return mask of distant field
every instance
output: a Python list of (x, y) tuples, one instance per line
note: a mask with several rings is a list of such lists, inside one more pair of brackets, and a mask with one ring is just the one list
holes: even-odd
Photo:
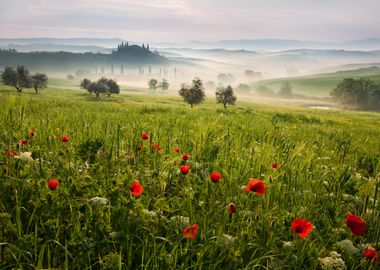
[(271, 89), (275, 92), (278, 92), (283, 82), (286, 81), (290, 82), (290, 83), (293, 88), (293, 93), (299, 94), (307, 96), (322, 97), (329, 97), (331, 92), (337, 85), (341, 81), (345, 78), (362, 78), (368, 78), (376, 82), (376, 83), (380, 83), (380, 68), (365, 68), (356, 70), (348, 71), (343, 71), (334, 73), (324, 74), (320, 74), (308, 76), (285, 78), (281, 79), (265, 80), (256, 82), (251, 85), (252, 89), (254, 90), (261, 86), (267, 87)]
[[(212, 97), (192, 109), (178, 97), (155, 94), (125, 94), (97, 99), (83, 90), (47, 88), (36, 94), (30, 89), (19, 95), (13, 88), (0, 85), (0, 226), (1, 232), (0, 269), (253, 269), (320, 269), (320, 259), (338, 251), (348, 269), (376, 269), (376, 265), (363, 258), (363, 250), (370, 245), (379, 250), (380, 190), (380, 114), (343, 111), (327, 111), (288, 107), (288, 101), (276, 101), (278, 105), (254, 103), (240, 100), (226, 111)], [(366, 222), (365, 234), (356, 238), (345, 222), (346, 213), (354, 213)], [(298, 237), (305, 230), (302, 226), (292, 229), (292, 223), (299, 217), (312, 223), (310, 234)], [(259, 179), (266, 188), (260, 191), (248, 184), (251, 178)], [(211, 172), (219, 172), (222, 176), (218, 183), (211, 182)], [(186, 164), (191, 170), (186, 174), (179, 169)], [(136, 179), (144, 189), (136, 188)], [(183, 154), (189, 154), (188, 160), (184, 160)]]

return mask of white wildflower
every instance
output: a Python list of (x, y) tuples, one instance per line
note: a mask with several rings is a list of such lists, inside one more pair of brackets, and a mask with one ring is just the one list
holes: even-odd
[(15, 157), (15, 158), (20, 159), (26, 161), (33, 161), (34, 159), (32, 157), (32, 152), (21, 152), (20, 155), (16, 156)]
[(346, 270), (347, 268), (347, 267), (340, 254), (334, 251), (333, 250), (330, 254), (330, 257), (320, 258), (319, 259), (321, 269), (326, 270)]
[(190, 225), (190, 222), (189, 217), (179, 216), (174, 216), (170, 218), (170, 222), (173, 223), (181, 223), (179, 224), (183, 227), (186, 227)]
[(151, 218), (155, 218), (157, 215), (157, 213), (153, 211), (149, 211), (148, 209), (143, 209), (142, 212), (144, 214), (147, 216), (149, 216)]
[(88, 202), (93, 205), (97, 205), (106, 206), (108, 203), (108, 199), (100, 197), (94, 197), (90, 199), (89, 198)]
[(217, 237), (217, 243), (220, 247), (224, 247), (224, 248), (228, 249), (233, 246), (234, 242), (236, 238), (230, 235), (226, 234), (222, 234), (222, 235)]
[(359, 249), (354, 246), (352, 241), (348, 239), (346, 239), (337, 243), (337, 246), (345, 252), (351, 254), (359, 254)]
[(283, 241), (283, 248), (287, 250), (291, 250), (293, 246), (293, 242), (289, 241)]

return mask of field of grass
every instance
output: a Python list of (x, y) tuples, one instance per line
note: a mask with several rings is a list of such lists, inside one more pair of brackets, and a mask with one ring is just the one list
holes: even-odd
[[(13, 88), (0, 87), (0, 269), (306, 269), (344, 269), (343, 264), (349, 269), (377, 269), (378, 263), (370, 261), (363, 256), (363, 251), (371, 247), (379, 251), (380, 219), (379, 189), (380, 181), (380, 114), (339, 111), (323, 111), (239, 102), (225, 111), (211, 99), (192, 109), (178, 97), (123, 94), (116, 97), (97, 99), (83, 91), (56, 89), (43, 89), (39, 95), (29, 91), (18, 95)], [(345, 217), (349, 212), (359, 216), (366, 222), (365, 234), (355, 237), (345, 222)], [(313, 223), (313, 231), (303, 239), (292, 231), (292, 222), (299, 217)], [(250, 178), (260, 179), (266, 187), (265, 193), (245, 190)], [(144, 187), (141, 195), (132, 192), (131, 187), (136, 179)], [(217, 184), (210, 180), (211, 172), (218, 172), (223, 176)], [(191, 166), (189, 174), (182, 174), (179, 167), (186, 165)], [(52, 179), (57, 179), (60, 185), (56, 189), (47, 182)], [(236, 207), (236, 213), (230, 212), (232, 202)], [(143, 132), (150, 137), (146, 140), (141, 139)], [(183, 160), (182, 154), (188, 154), (191, 158)], [(334, 264), (342, 268), (325, 268)], [(62, 136), (67, 136), (68, 142), (62, 142)], [(272, 169), (274, 161), (281, 166)]]
[(259, 81), (251, 84), (251, 89), (255, 90), (262, 85), (271, 89), (276, 93), (280, 90), (281, 86), (284, 81), (288, 81), (292, 87), (293, 93), (307, 96), (320, 97), (329, 97), (332, 90), (345, 78), (368, 78), (372, 80), (377, 83), (380, 83), (380, 68), (373, 67), (375, 68), (365, 68), (356, 70), (348, 71), (340, 71), (335, 73), (321, 74), (314, 75), (308, 76), (294, 77), (281, 79), (276, 79)]

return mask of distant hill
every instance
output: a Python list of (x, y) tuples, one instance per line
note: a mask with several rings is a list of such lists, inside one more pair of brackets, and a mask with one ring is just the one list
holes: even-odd
[(169, 47), (171, 46), (183, 48), (188, 47), (201, 49), (214, 48), (235, 49), (258, 50), (270, 50), (277, 51), (281, 50), (300, 49), (304, 48), (311, 49), (335, 49), (358, 50), (376, 50), (380, 49), (380, 38), (368, 38), (370, 39), (357, 40), (338, 43), (328, 42), (308, 41), (284, 39), (250, 39), (228, 40), (223, 40), (211, 42), (197, 41), (195, 40), (180, 44), (160, 43), (156, 43), (153, 45), (160, 47)]
[(119, 38), (113, 38), (109, 39), (101, 38), (16, 38), (10, 39), (4, 38), (0, 38), (0, 46), (6, 46), (10, 44), (22, 45), (33, 44), (52, 44), (67, 45), (96, 46), (111, 47), (115, 48), (119, 44), (126, 41)]
[(9, 44), (4, 46), (0, 46), (0, 49), (5, 50), (14, 49), (20, 52), (33, 52), (37, 51), (42, 52), (40, 51), (51, 52), (57, 52), (61, 51), (81, 53), (89, 52), (96, 53), (111, 53), (113, 49), (104, 47), (91, 45), (75, 45), (53, 44), (48, 44), (50, 43), (44, 44), (34, 43), (32, 44)]
[(122, 44), (118, 48), (110, 54), (94, 53), (83, 53), (61, 52), (31, 52), (27, 53), (14, 50), (0, 50), (0, 68), (4, 68), (6, 66), (11, 66), (24, 65), (31, 69), (53, 71), (71, 71), (81, 69), (87, 69), (92, 70), (96, 68), (109, 67), (113, 65), (123, 65), (126, 67), (133, 67), (143, 65), (164, 65), (168, 63), (168, 59), (155, 52), (150, 51), (149, 48), (142, 46)]
[(333, 73), (319, 74), (309, 76), (305, 76), (267, 80), (258, 81), (251, 84), (251, 88), (255, 90), (261, 86), (264, 86), (271, 89), (275, 92), (278, 92), (283, 82), (287, 81), (291, 84), (294, 93), (303, 95), (307, 96), (324, 97), (329, 97), (330, 93), (337, 85), (341, 81), (345, 78), (368, 78), (376, 82), (376, 83), (380, 83), (380, 67), (370, 67), (368, 68), (363, 68), (355, 70), (338, 71)]

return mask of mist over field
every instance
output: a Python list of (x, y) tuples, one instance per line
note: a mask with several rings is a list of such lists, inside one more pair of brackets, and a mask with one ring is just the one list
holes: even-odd
[(376, 0), (281, 0), (159, 0), (48, 0), (0, 0), (0, 269), (100, 269), (109, 270), (146, 269), (179, 270), (202, 269), (277, 270), (286, 269), (315, 270), (380, 269), (380, 2)]

